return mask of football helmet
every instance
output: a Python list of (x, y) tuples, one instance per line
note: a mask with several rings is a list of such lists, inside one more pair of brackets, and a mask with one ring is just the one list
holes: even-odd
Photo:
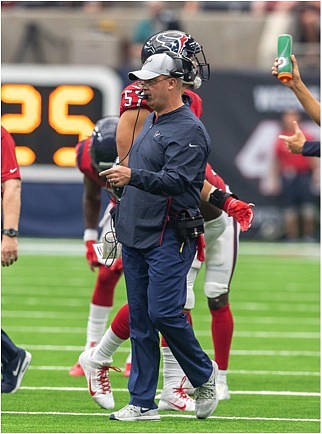
[[(184, 32), (175, 30), (162, 31), (151, 36), (144, 44), (141, 51), (141, 61), (143, 65), (147, 58), (154, 54), (170, 51), (190, 59), (197, 70), (196, 78), (193, 83), (187, 83), (192, 85), (195, 87), (200, 87), (202, 81), (209, 80), (210, 72), (209, 62), (208, 64), (205, 54), (201, 45), (190, 35)], [(200, 82), (198, 86), (198, 82)]]
[(110, 116), (100, 119), (96, 124), (94, 130), (91, 137), (90, 152), (91, 162), (93, 166), (98, 172), (106, 169), (112, 167), (117, 157), (116, 136), (116, 130), (119, 118)]

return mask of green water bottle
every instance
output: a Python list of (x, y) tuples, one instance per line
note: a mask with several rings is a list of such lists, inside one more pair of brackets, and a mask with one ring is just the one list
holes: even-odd
[(291, 59), (292, 49), (292, 36), (288, 34), (282, 34), (278, 36), (278, 60), (279, 64), (278, 69), (278, 79), (285, 83), (293, 78), (293, 67)]

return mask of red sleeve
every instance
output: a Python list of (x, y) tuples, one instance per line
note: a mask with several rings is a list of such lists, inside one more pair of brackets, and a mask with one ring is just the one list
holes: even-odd
[(4, 182), (10, 179), (21, 179), (20, 170), (17, 160), (15, 152), (15, 143), (13, 137), (6, 131), (4, 127), (1, 126), (1, 182)]
[(200, 118), (202, 114), (203, 110), (202, 105), (202, 100), (200, 96), (191, 90), (190, 89), (186, 89), (185, 92), (185, 94), (189, 96), (190, 100), (190, 108), (197, 117)]
[(83, 140), (76, 145), (76, 163), (78, 168), (85, 176), (93, 181), (97, 184), (101, 186), (105, 186), (106, 180), (105, 178), (100, 177), (91, 163), (90, 152), (89, 153), (91, 138)]
[(136, 85), (136, 82), (129, 84), (124, 90), (123, 90), (121, 95), (120, 112), (120, 116), (127, 110), (142, 108), (146, 109), (151, 112), (154, 111), (146, 104), (146, 100), (138, 98), (138, 94), (142, 91), (140, 87)]
[(214, 186), (223, 190), (224, 191), (226, 191), (226, 185), (223, 179), (214, 171), (209, 163), (207, 163), (206, 170), (206, 176), (205, 176), (207, 181)]

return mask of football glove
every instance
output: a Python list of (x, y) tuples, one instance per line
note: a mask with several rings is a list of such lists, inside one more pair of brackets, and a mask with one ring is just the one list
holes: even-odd
[(253, 220), (254, 216), (252, 209), (255, 205), (252, 203), (247, 203), (240, 200), (233, 194), (224, 192), (220, 189), (216, 189), (210, 193), (208, 202), (219, 208), (224, 210), (228, 215), (234, 218), (240, 224), (242, 232), (249, 229)]
[(246, 203), (231, 196), (226, 200), (223, 210), (226, 211), (228, 215), (233, 217), (240, 225), (242, 231), (247, 231), (251, 226), (254, 216), (252, 209), (255, 205), (252, 203)]
[(93, 245), (97, 243), (98, 242), (94, 240), (90, 240), (85, 242), (86, 250), (86, 258), (91, 269), (93, 271), (95, 267), (97, 267), (100, 265), (97, 259), (97, 256), (94, 249)]
[(95, 229), (91, 229), (87, 228), (89, 229), (85, 229), (83, 239), (85, 244), (86, 250), (86, 258), (90, 267), (91, 270), (94, 271), (94, 267), (96, 267), (100, 265), (97, 258), (93, 245), (97, 243), (98, 233), (99, 232)]

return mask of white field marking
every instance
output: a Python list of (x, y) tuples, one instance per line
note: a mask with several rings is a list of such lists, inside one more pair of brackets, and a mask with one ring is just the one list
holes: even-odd
[[(316, 304), (311, 304), (287, 305), (274, 305), (274, 311), (289, 312), (320, 312), (320, 308), (317, 302)], [(256, 303), (238, 302), (234, 302), (233, 307), (234, 310), (245, 311), (272, 311), (272, 305), (265, 303)]]
[[(5, 292), (4, 296), (22, 295), (23, 297), (28, 296), (46, 297), (47, 300), (51, 300), (60, 297), (66, 297), (66, 288), (63, 287), (67, 285), (65, 280), (63, 284), (51, 285), (49, 289), (43, 289), (41, 284), (34, 285), (29, 287), (28, 286), (22, 285), (21, 288), (16, 287), (12, 291), (9, 289)], [(88, 292), (89, 288), (83, 287), (84, 281), (80, 281), (79, 283), (75, 284), (69, 281), (67, 283), (69, 289), (73, 288), (77, 289), (77, 295), (74, 297), (78, 299), (87, 298), (88, 300)], [(27, 289), (31, 287), (31, 291)], [(67, 292), (68, 296), (70, 299), (70, 296)], [(308, 301), (315, 301), (313, 300), (307, 300)]]
[[(50, 299), (50, 302), (47, 297), (43, 300), (39, 300), (38, 298), (26, 297), (20, 302), (24, 305), (33, 306), (48, 306), (49, 303), (52, 306), (76, 307), (84, 306), (88, 307), (88, 297), (86, 301), (79, 300), (74, 298), (55, 299), (54, 297)], [(8, 295), (6, 296), (2, 296), (2, 305), (12, 305), (12, 301)], [(16, 299), (15, 303), (18, 304)]]
[[(272, 350), (231, 350), (231, 355), (242, 356), (270, 356), (277, 357), (275, 356), (289, 357), (320, 357), (320, 351), (286, 351), (282, 350), (278, 351)], [(37, 345), (31, 344), (31, 345), (19, 343), (15, 344), (20, 347), (35, 351), (74, 351), (81, 352), (85, 349), (83, 346), (70, 346), (48, 345)], [(120, 353), (128, 353), (129, 349), (129, 343), (127, 346), (123, 345), (117, 351)], [(203, 349), (207, 353), (212, 354), (213, 349)]]
[(268, 317), (254, 316), (250, 317), (248, 316), (244, 316), (234, 315), (234, 319), (236, 323), (257, 324), (276, 324), (278, 321), (278, 324), (289, 325), (295, 324), (299, 326), (306, 325), (320, 325), (320, 318), (305, 318), (301, 317), (301, 318), (275, 317)]
[[(297, 376), (304, 377), (302, 376), (313, 377), (319, 377), (321, 372), (307, 371), (267, 371), (245, 370), (228, 370), (228, 375), (263, 375), (286, 376)], [(30, 365), (28, 370), (43, 371), (69, 371), (71, 366), (40, 366)], [(123, 371), (125, 369), (120, 369)]]
[[(259, 338), (264, 339), (268, 338), (291, 339), (320, 339), (320, 333), (316, 332), (317, 333), (311, 332), (273, 332), (257, 331), (253, 332), (243, 331), (234, 331), (234, 337), (243, 338)], [(196, 335), (200, 336), (205, 337), (209, 336), (210, 332), (208, 331), (203, 331), (194, 329)]]
[[(320, 333), (298, 332), (269, 332), (259, 331), (255, 332), (241, 331), (234, 332), (234, 336), (240, 338), (254, 338), (269, 339), (273, 338), (286, 339), (320, 339)], [(37, 334), (86, 334), (86, 328), (78, 327), (51, 327), (29, 326), (6, 326), (6, 330), (10, 332), (21, 332)], [(210, 335), (210, 331), (203, 331), (196, 329), (194, 329), (195, 334), (201, 337), (206, 337)]]
[[(253, 417), (231, 416), (209, 416), (208, 419), (225, 420), (240, 420), (259, 421), (263, 421), (294, 422), (321, 422), (321, 419), (305, 418), (280, 418), (274, 417), (270, 418), (264, 417)], [(1, 411), (2, 414), (25, 415), (48, 415), (71, 416), (91, 416), (96, 417), (98, 416), (107, 418), (111, 413), (87, 413), (65, 412), (34, 412), (18, 411)], [(175, 418), (196, 419), (196, 415), (184, 414), (160, 414), (161, 418)]]
[(320, 377), (320, 372), (306, 371), (271, 371), (265, 370), (261, 371), (255, 370), (228, 370), (228, 374), (245, 375), (264, 375), (285, 376), (297, 376)]
[[(50, 304), (52, 299), (57, 299), (57, 297), (67, 298), (70, 298), (69, 295), (66, 297), (66, 289), (63, 287), (67, 285), (65, 280), (64, 283), (51, 286), (49, 289), (39, 289), (40, 285), (27, 286), (23, 284), (19, 287), (17, 287), (3, 291), (3, 296), (6, 297), (20, 296), (27, 297), (36, 297), (40, 299), (46, 297)], [(289, 293), (279, 292), (274, 296), (274, 302), (287, 302), (291, 311), (293, 305), (297, 303), (301, 303), (303, 299), (303, 293), (302, 289), (303, 285), (299, 286), (299, 292), (295, 292), (293, 288)], [(83, 281), (76, 283), (68, 282), (68, 289), (77, 288), (77, 297), (75, 294), (75, 298), (80, 299), (86, 298), (88, 301), (88, 288), (83, 288)], [(308, 293), (308, 287), (305, 290), (305, 299), (306, 303), (319, 304), (319, 288)], [(256, 294), (257, 300), (261, 303), (269, 303), (272, 298), (271, 289), (270, 293), (266, 292), (262, 286), (260, 295), (258, 289)], [(248, 300), (252, 298), (249, 290), (247, 301), (239, 300), (234, 301), (234, 305), (240, 303), (248, 303)]]
[[(264, 242), (266, 243), (242, 241), (240, 243), (239, 254), (244, 255), (255, 255), (297, 257), (320, 258), (320, 245), (317, 243), (294, 243), (290, 244), (286, 243), (274, 243)], [(58, 254), (66, 256), (74, 255), (81, 256), (85, 256), (85, 248), (82, 240), (68, 239), (45, 239), (25, 238), (23, 237), (19, 239), (19, 244), (21, 252), (25, 255), (43, 255), (41, 254), (56, 255)]]
[[(66, 312), (52, 311), (16, 311), (4, 310), (0, 313), (2, 317), (13, 318), (37, 318), (42, 319), (40, 318), (51, 319), (66, 319)], [(79, 320), (87, 320), (88, 312), (68, 312), (68, 320), (72, 319)], [(276, 318), (275, 321), (276, 323)]]
[[(256, 395), (279, 396), (298, 396), (317, 397), (321, 396), (321, 393), (315, 392), (304, 392), (282, 391), (233, 391), (229, 390), (230, 393), (238, 395)], [(81, 392), (89, 390), (87, 388), (79, 387), (49, 387), (45, 386), (41, 387), (29, 386), (24, 386), (20, 387), (21, 390), (54, 391), (77, 391)], [(124, 392), (128, 393), (128, 388), (113, 388), (113, 392)], [(157, 389), (157, 393), (161, 393), (161, 389)]]
[[(275, 323), (286, 325), (291, 324), (289, 325), (295, 324), (299, 326), (306, 325), (320, 325), (320, 318), (290, 318), (284, 317), (280, 318), (274, 317), (250, 316), (244, 316), (234, 315), (234, 319), (236, 323), (259, 324), (277, 324)], [(61, 318), (66, 319), (66, 312), (54, 311), (20, 311), (2, 310), (1, 315), (7, 318), (38, 318), (61, 319)], [(87, 320), (88, 312), (69, 312), (68, 315), (68, 320), (72, 319), (73, 320)]]
[[(24, 298), (23, 302), (24, 306), (48, 306), (49, 303), (52, 306), (77, 307), (84, 306), (88, 306), (88, 300), (80, 300), (73, 298), (68, 298), (58, 299), (53, 296), (53, 298), (48, 299), (48, 297), (42, 300), (36, 297), (28, 297)], [(279, 305), (274, 305), (274, 310), (276, 311), (285, 312), (283, 311), (289, 312), (318, 313), (320, 312), (320, 308), (318, 303), (311, 304), (305, 303), (307, 304)], [(267, 303), (249, 303), (238, 302), (234, 304), (234, 310), (245, 311), (262, 311), (272, 312), (272, 305)], [(8, 295), (4, 296), (3, 294), (2, 299), (2, 305), (5, 306), (7, 305), (12, 306), (12, 298)], [(17, 303), (16, 299), (15, 301), (16, 305)]]
[(6, 326), (6, 330), (13, 332), (23, 332), (37, 334), (86, 334), (86, 328), (82, 327), (51, 327), (17, 326)]

